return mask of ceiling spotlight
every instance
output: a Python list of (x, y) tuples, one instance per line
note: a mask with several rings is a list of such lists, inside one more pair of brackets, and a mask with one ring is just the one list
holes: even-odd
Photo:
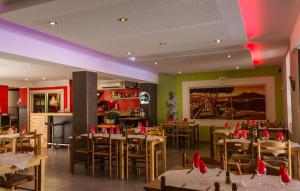
[(58, 23), (55, 21), (49, 21), (49, 25), (54, 26)]
[(238, 66), (236, 66), (236, 69), (239, 70), (241, 68)]
[(157, 65), (159, 63), (156, 62), (153, 64)]
[(127, 22), (128, 20), (128, 19), (124, 17), (120, 17), (118, 20), (121, 22)]
[(178, 70), (178, 74), (181, 74), (183, 72), (179, 71)]
[(132, 54), (131, 51), (128, 51), (127, 54), (130, 55)]
[(129, 60), (134, 61), (137, 59), (134, 57), (130, 57)]
[(162, 46), (166, 46), (168, 44), (165, 42), (160, 42), (159, 45)]
[(68, 80), (70, 77), (68, 74), (67, 76)]
[(46, 77), (42, 77), (42, 80), (46, 80)]
[(32, 68), (32, 65), (28, 65), (29, 68)]
[(229, 54), (228, 53), (227, 58), (231, 58), (231, 55)]
[(25, 81), (29, 81), (26, 77), (25, 80)]
[(216, 39), (215, 42), (219, 44), (220, 42), (221, 44), (221, 40), (220, 39)]

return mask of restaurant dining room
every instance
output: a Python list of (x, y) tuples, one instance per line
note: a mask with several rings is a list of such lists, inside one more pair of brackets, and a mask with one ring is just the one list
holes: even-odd
[(0, 0), (0, 191), (19, 190), (50, 191), (113, 191), (300, 191), (300, 0), (21, 0)]

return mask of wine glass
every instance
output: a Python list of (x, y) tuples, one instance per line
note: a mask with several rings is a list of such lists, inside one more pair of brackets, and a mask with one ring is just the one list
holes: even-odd
[[(279, 176), (281, 184), (284, 186), (284, 191), (288, 191), (287, 190), (288, 185), (292, 182), (291, 181), (287, 182), (282, 181), (282, 180), (281, 176)], [(291, 180), (291, 177), (290, 178)]]
[(267, 174), (266, 173), (266, 168), (263, 173), (259, 172), (259, 170), (256, 170), (257, 174), (259, 178), (258, 184), (261, 185), (263, 184), (262, 179), (263, 179), (263, 175)]

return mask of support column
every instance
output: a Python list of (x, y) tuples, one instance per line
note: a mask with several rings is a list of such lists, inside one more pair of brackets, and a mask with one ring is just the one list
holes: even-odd
[(143, 104), (141, 104), (141, 106), (145, 112), (146, 114), (146, 116), (149, 120), (150, 125), (153, 125), (157, 123), (157, 86), (156, 84), (148, 83), (141, 83), (140, 86), (140, 91), (141, 93), (144, 92), (148, 94), (149, 94), (150, 98), (149, 103)]
[(85, 133), (89, 132), (90, 125), (97, 125), (97, 73), (85, 71), (81, 71), (79, 72), (73, 72), (73, 82), (72, 95), (73, 101), (72, 99), (73, 105), (73, 133), (78, 134)]

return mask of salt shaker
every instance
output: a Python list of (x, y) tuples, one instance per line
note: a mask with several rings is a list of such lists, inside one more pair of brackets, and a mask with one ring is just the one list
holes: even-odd
[(237, 191), (237, 187), (236, 183), (232, 183), (232, 191)]
[(215, 189), (215, 191), (220, 191), (220, 184), (217, 182), (214, 183)]
[(227, 184), (231, 184), (230, 175), (229, 171), (226, 171), (226, 178), (225, 183)]

